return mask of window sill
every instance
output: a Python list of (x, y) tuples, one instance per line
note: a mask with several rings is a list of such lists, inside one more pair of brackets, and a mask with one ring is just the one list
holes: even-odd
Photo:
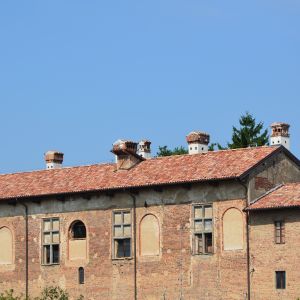
[(125, 257), (121, 258), (112, 258), (112, 261), (129, 261), (133, 260), (133, 257)]
[(193, 253), (192, 256), (201, 257), (207, 257), (212, 256), (215, 254), (213, 253)]
[(58, 266), (61, 264), (59, 263), (54, 263), (50, 264), (41, 264), (41, 266), (49, 267), (52, 266)]

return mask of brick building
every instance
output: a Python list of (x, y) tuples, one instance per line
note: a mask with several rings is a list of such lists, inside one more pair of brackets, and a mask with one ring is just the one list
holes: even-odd
[[(46, 285), (58, 285), (67, 289), (73, 298), (82, 294), (87, 299), (248, 299), (291, 299), (283, 296), (296, 297), (297, 289), (291, 285), (297, 280), (297, 266), (284, 256), (284, 251), (295, 257), (295, 246), (290, 243), (297, 233), (297, 211), (281, 207), (274, 210), (260, 209), (269, 198), (284, 187), (298, 186), (289, 183), (300, 182), (300, 163), (283, 144), (288, 141), (286, 132), (280, 131), (286, 124), (280, 127), (277, 122), (272, 134), (271, 147), (262, 147), (208, 152), (209, 135), (199, 132), (193, 132), (187, 136), (190, 154), (150, 159), (150, 141), (143, 141), (139, 144), (129, 141), (116, 141), (112, 150), (116, 157), (116, 163), (74, 167), (62, 167), (63, 153), (52, 151), (45, 153), (47, 170), (0, 175), (0, 291), (13, 288), (18, 292), (36, 296)], [(279, 239), (289, 230), (291, 234), (284, 244), (274, 242), (274, 232), (279, 232)], [(278, 282), (287, 289), (276, 289)], [(275, 138), (284, 134), (285, 139)]]

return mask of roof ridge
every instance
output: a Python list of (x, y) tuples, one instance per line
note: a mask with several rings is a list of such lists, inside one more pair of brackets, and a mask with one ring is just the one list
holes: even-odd
[(115, 165), (115, 163), (96, 163), (94, 164), (83, 165), (75, 166), (63, 166), (62, 168), (54, 169), (44, 169), (34, 170), (22, 171), (9, 173), (5, 173), (1, 174), (0, 172), (0, 176), (14, 175), (31, 173), (35, 173), (50, 172), (64, 170), (69, 169), (73, 169), (91, 167), (96, 166)]
[(164, 156), (156, 156), (149, 159), (147, 160), (160, 159), (164, 159), (174, 157), (181, 157), (190, 156), (205, 155), (214, 153), (226, 152), (243, 151), (247, 151), (259, 149), (265, 148), (263, 149), (270, 148), (280, 148), (280, 146), (276, 145), (269, 146), (263, 145), (265, 146), (259, 146), (242, 148), (226, 149), (214, 150), (203, 153), (199, 153), (189, 154), (188, 153), (184, 154), (179, 154)]

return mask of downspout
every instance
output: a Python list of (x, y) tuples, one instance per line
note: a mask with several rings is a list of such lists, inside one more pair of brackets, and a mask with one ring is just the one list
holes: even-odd
[(29, 284), (29, 267), (28, 269), (29, 263), (29, 256), (28, 258), (29, 253), (28, 248), (29, 250), (28, 243), (29, 232), (28, 225), (28, 207), (25, 203), (21, 202), (18, 202), (18, 199), (17, 202), (18, 203), (24, 207), (25, 211), (25, 286), (26, 284), (25, 291), (25, 295), (27, 300), (29, 296), (28, 290)]
[[(246, 244), (247, 262), (247, 300), (250, 300), (251, 298), (251, 285), (250, 272), (250, 243), (249, 224), (249, 213), (247, 210), (246, 215)], [(244, 184), (240, 179), (239, 182), (245, 189), (246, 195), (246, 205), (250, 204), (249, 203), (248, 186), (249, 185)]]
[(133, 201), (133, 244), (134, 242), (133, 250), (134, 268), (134, 300), (137, 300), (137, 262), (136, 247), (137, 243), (136, 234), (136, 198), (134, 194), (130, 193), (129, 194)]

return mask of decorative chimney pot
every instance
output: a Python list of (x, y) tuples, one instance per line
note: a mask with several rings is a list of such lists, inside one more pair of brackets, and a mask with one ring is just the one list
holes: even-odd
[(46, 169), (58, 169), (62, 167), (63, 160), (64, 154), (61, 152), (51, 150), (51, 151), (46, 152), (44, 157), (45, 159), (46, 165)]
[(210, 137), (208, 133), (197, 131), (193, 131), (186, 136), (186, 138), (188, 145), (189, 154), (195, 154), (204, 153), (208, 152), (208, 145), (210, 141)]
[(272, 134), (271, 132), (270, 140), (270, 144), (273, 145), (282, 145), (288, 149), (289, 151), (290, 149), (290, 136), (289, 131), (290, 125), (286, 123), (281, 122), (278, 122), (271, 124)]
[(137, 143), (129, 140), (117, 140), (113, 145), (113, 149), (110, 151), (115, 154), (116, 158), (117, 170), (127, 170), (133, 167), (141, 161), (145, 159), (144, 158), (137, 154)]
[(152, 158), (151, 157), (151, 147), (150, 149), (151, 142), (148, 140), (143, 140), (139, 142), (138, 147), (137, 154), (146, 159)]

